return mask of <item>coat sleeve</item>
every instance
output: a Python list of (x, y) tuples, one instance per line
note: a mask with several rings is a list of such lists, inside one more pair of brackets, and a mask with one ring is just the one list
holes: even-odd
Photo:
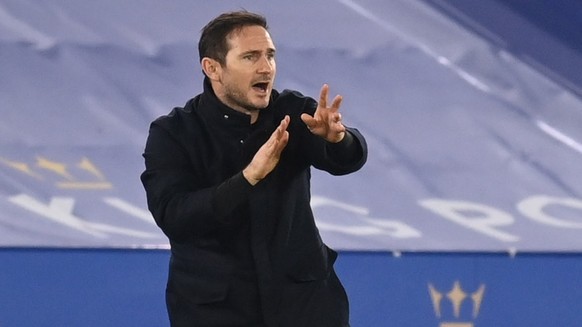
[(151, 125), (144, 153), (145, 170), (140, 177), (146, 191), (148, 207), (158, 225), (171, 240), (180, 241), (198, 235), (202, 235), (230, 225), (237, 216), (232, 214), (240, 204), (246, 200), (252, 187), (240, 172), (216, 185), (207, 186), (202, 184), (195, 172), (186, 150), (176, 138), (165, 128), (155, 122)]
[(326, 142), (324, 151), (325, 155), (338, 169), (332, 169), (329, 173), (336, 174), (344, 174), (353, 172), (360, 169), (364, 165), (367, 160), (367, 145), (364, 137), (357, 129), (347, 127), (344, 139), (338, 143), (332, 143)]

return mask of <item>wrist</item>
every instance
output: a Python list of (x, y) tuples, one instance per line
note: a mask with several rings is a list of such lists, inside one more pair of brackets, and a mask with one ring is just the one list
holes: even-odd
[(261, 179), (259, 178), (253, 177), (255, 176), (251, 173), (249, 168), (247, 166), (242, 172), (243, 176), (247, 181), (249, 184), (253, 186), (257, 184)]
[(326, 139), (327, 142), (335, 144), (342, 142), (345, 138), (346, 134), (346, 132), (341, 132), (337, 134), (334, 138), (330, 139)]

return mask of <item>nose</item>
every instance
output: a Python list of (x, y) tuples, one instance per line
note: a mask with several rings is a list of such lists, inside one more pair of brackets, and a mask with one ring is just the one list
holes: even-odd
[(267, 56), (262, 56), (260, 60), (259, 61), (258, 66), (257, 68), (259, 73), (271, 73), (275, 68), (275, 59), (271, 57)]

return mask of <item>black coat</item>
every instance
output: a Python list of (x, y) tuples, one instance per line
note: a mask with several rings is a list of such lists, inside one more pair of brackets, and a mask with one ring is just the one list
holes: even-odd
[[(258, 121), (251, 125), (249, 116), (230, 109), (218, 101), (206, 80), (205, 91), (168, 115), (159, 118), (152, 123), (144, 153), (146, 168), (141, 178), (147, 193), (148, 206), (158, 225), (170, 240), (172, 255), (167, 291), (167, 303), (172, 326), (248, 326), (254, 309), (266, 326), (299, 326), (303, 327), (348, 326), (348, 306), (346, 294), (332, 267), (337, 255), (322, 242), (310, 206), (310, 166), (337, 175), (347, 174), (358, 170), (366, 162), (367, 150), (364, 138), (357, 130), (349, 128), (343, 141), (334, 145), (310, 133), (300, 118), (301, 113), (313, 113), (317, 105), (315, 100), (292, 91), (272, 92), (270, 106), (261, 111)], [(289, 141), (276, 168), (263, 180), (253, 187), (242, 177), (242, 171), (286, 114), (290, 116)], [(228, 309), (225, 300), (232, 306), (248, 312), (241, 314)]]

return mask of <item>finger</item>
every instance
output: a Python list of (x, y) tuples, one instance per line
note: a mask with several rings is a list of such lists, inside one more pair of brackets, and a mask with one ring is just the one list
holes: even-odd
[(332, 102), (332, 106), (331, 107), (332, 111), (338, 111), (340, 106), (343, 99), (344, 98), (340, 95), (336, 95)]
[(277, 142), (277, 146), (276, 151), (278, 157), (286, 146), (288, 142), (289, 138), (289, 133), (288, 131), (284, 131), (278, 143)]
[(290, 121), (290, 117), (289, 115), (285, 115), (284, 119), (281, 121), (280, 125), (282, 126), (283, 130), (286, 130), (288, 128)]
[(343, 126), (343, 122), (342, 121), (341, 116), (337, 118), (336, 125), (340, 125)]
[(284, 119), (280, 122), (280, 126), (279, 126), (282, 135), (279, 136), (284, 136), (285, 132), (286, 133), (288, 134), (287, 129), (289, 125), (290, 121), (290, 118), (287, 114)]
[(327, 108), (327, 101), (329, 89), (329, 86), (326, 84), (325, 83), (322, 87), (320, 95), (319, 106), (324, 107), (322, 108)]
[(287, 129), (290, 119), (287, 115), (281, 122), (277, 129), (276, 134), (276, 139), (273, 140), (273, 154), (275, 157), (279, 157), (281, 153), (286, 146), (288, 142), (289, 138), (289, 133)]
[(310, 114), (303, 113), (300, 117), (303, 122), (307, 125), (308, 129), (311, 129), (315, 127), (316, 125), (316, 119), (309, 115)]
[(272, 147), (274, 147), (276, 152), (281, 142), (282, 142), (286, 144), (286, 139), (288, 139), (288, 133), (287, 129), (289, 125), (290, 120), (289, 116), (284, 116), (286, 117), (282, 120), (281, 120), (280, 124), (272, 134), (270, 138), (270, 142)]
[(286, 115), (284, 119), (281, 120), (279, 126), (278, 126), (273, 134), (276, 134), (278, 138), (288, 127), (290, 119), (288, 115)]

